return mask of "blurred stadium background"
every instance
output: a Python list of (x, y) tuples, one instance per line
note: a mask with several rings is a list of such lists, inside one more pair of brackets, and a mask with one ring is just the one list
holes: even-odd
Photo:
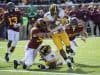
[[(62, 8), (66, 11), (66, 15), (71, 16), (75, 16), (80, 19), (84, 21), (85, 23), (86, 29), (87, 27), (87, 32), (88, 32), (90, 36), (100, 36), (100, 3), (99, 3), (100, 1), (98, 0), (9, 0), (15, 3), (17, 7), (16, 6), (16, 10), (20, 10), (20, 11), (22, 14), (23, 29), (20, 33), (20, 40), (24, 40), (28, 39), (29, 34), (28, 36), (29, 31), (33, 24), (36, 20), (36, 19), (41, 18), (43, 17), (44, 13), (48, 11), (48, 8), (50, 4), (54, 3), (58, 4), (58, 6)], [(0, 24), (0, 38), (4, 38), (3, 39), (7, 38), (7, 34), (5, 33), (7, 33), (6, 29), (7, 31), (7, 26), (4, 22)], [(9, 1), (5, 0), (0, 0), (0, 12), (1, 20), (3, 16), (2, 16), (5, 11), (6, 13), (7, 8), (6, 10), (6, 3)], [(97, 12), (95, 15), (95, 11)]]

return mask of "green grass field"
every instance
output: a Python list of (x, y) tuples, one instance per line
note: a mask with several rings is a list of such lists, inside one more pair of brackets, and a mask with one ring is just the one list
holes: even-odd
[[(38, 64), (40, 63), (38, 55), (33, 65), (30, 69), (31, 70), (27, 71), (23, 70), (21, 66), (16, 70), (13, 69), (13, 60), (16, 59), (21, 59), (24, 55), (24, 46), (26, 45), (27, 41), (22, 41), (18, 42), (17, 47), (15, 51), (12, 55), (9, 63), (5, 62), (4, 57), (4, 55), (6, 51), (6, 47), (7, 41), (0, 41), (0, 75), (48, 75), (46, 74), (51, 75), (100, 75), (100, 37), (91, 37), (87, 39), (86, 43), (85, 43), (79, 39), (77, 39), (78, 46), (77, 49), (77, 53), (75, 57), (75, 62), (74, 69), (73, 71), (69, 71), (66, 65), (67, 64), (65, 64), (54, 70), (41, 70), (37, 67), (37, 63)], [(50, 44), (54, 50), (58, 50), (57, 49), (53, 42), (51, 41), (53, 40), (44, 40), (44, 43), (42, 44)]]

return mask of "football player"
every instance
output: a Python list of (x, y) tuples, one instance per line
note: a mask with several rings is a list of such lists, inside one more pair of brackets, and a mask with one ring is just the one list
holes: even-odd
[(4, 29), (4, 9), (2, 8), (0, 8), (0, 38), (5, 36), (4, 35), (4, 33), (3, 35)]
[(54, 69), (58, 66), (62, 64), (62, 62), (58, 61), (56, 54), (51, 48), (50, 45), (45, 45), (41, 46), (41, 47), (39, 51), (41, 58), (45, 63), (45, 65), (41, 64), (37, 66), (41, 69)]
[[(61, 55), (66, 62), (70, 70), (71, 68), (72, 70), (72, 64), (70, 58), (70, 56), (66, 56), (66, 53), (67, 52), (68, 53), (73, 53), (73, 51), (70, 46), (70, 42), (69, 38), (67, 34), (64, 30), (64, 28), (62, 24), (61, 23), (61, 18), (62, 20), (65, 16), (64, 10), (60, 8), (58, 8), (56, 4), (52, 4), (49, 9), (49, 13), (48, 11), (44, 16), (45, 19), (48, 23), (48, 27), (50, 28), (48, 28), (52, 35), (53, 42), (54, 42), (60, 52)], [(65, 51), (63, 48), (64, 44), (66, 47), (66, 51)]]
[(0, 28), (1, 26), (4, 21), (4, 9), (2, 8), (0, 8)]
[(19, 39), (19, 31), (21, 24), (21, 15), (19, 11), (15, 11), (15, 4), (11, 2), (8, 2), (7, 5), (7, 12), (5, 14), (4, 19), (6, 23), (6, 24), (8, 27), (8, 38), (7, 51), (5, 55), (5, 59), (8, 63), (11, 53), (13, 53), (14, 52), (16, 45)]
[[(44, 21), (42, 19), (38, 19), (34, 25), (30, 32), (30, 39), (26, 47), (25, 51), (25, 55), (23, 60), (17, 61), (19, 60), (14, 60), (14, 67), (16, 70), (19, 65), (23, 65), (23, 69), (29, 69), (32, 65), (37, 54), (37, 52), (38, 52), (41, 45), (43, 41), (43, 39), (44, 35), (43, 37), (44, 31), (43, 32), (42, 28), (44, 25)], [(41, 26), (41, 24), (42, 24), (42, 25)]]
[(68, 35), (71, 42), (71, 47), (73, 51), (73, 55), (72, 53), (71, 58), (72, 63), (74, 63), (74, 61), (73, 57), (75, 56), (76, 50), (75, 46), (77, 46), (76, 41), (76, 37), (80, 35), (83, 36), (81, 38), (84, 42), (86, 40), (87, 36), (88, 36), (83, 23), (81, 23), (83, 22), (79, 20), (75, 17), (71, 17), (73, 18), (70, 18), (70, 24), (66, 26), (66, 29), (65, 30)]

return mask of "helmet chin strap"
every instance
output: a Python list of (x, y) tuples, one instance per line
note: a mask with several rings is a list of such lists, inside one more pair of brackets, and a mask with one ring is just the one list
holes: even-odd
[(8, 9), (9, 12), (14, 12), (16, 10), (14, 9)]
[(76, 26), (72, 26), (73, 31), (75, 31)]

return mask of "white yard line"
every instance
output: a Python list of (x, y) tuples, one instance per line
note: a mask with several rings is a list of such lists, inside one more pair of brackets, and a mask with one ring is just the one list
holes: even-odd
[(83, 74), (71, 73), (62, 73), (50, 72), (45, 72), (41, 71), (43, 72), (39, 71), (31, 71), (19, 70), (0, 70), (0, 72), (11, 72), (24, 73), (30, 73), (41, 74), (39, 73), (46, 74), (59, 75), (89, 75), (87, 74)]
[[(55, 75), (90, 75), (88, 74), (81, 74), (73, 73), (69, 73), (65, 72), (67, 73), (63, 73), (51, 72), (46, 72), (46, 69), (44, 73), (44, 71), (32, 71), (20, 70), (0, 70), (0, 72), (6, 72), (19, 73), (32, 73), (36, 75), (38, 74), (38, 75), (42, 74)], [(5, 59), (4, 59), (0, 57), (0, 61), (5, 62), (6, 62)]]

